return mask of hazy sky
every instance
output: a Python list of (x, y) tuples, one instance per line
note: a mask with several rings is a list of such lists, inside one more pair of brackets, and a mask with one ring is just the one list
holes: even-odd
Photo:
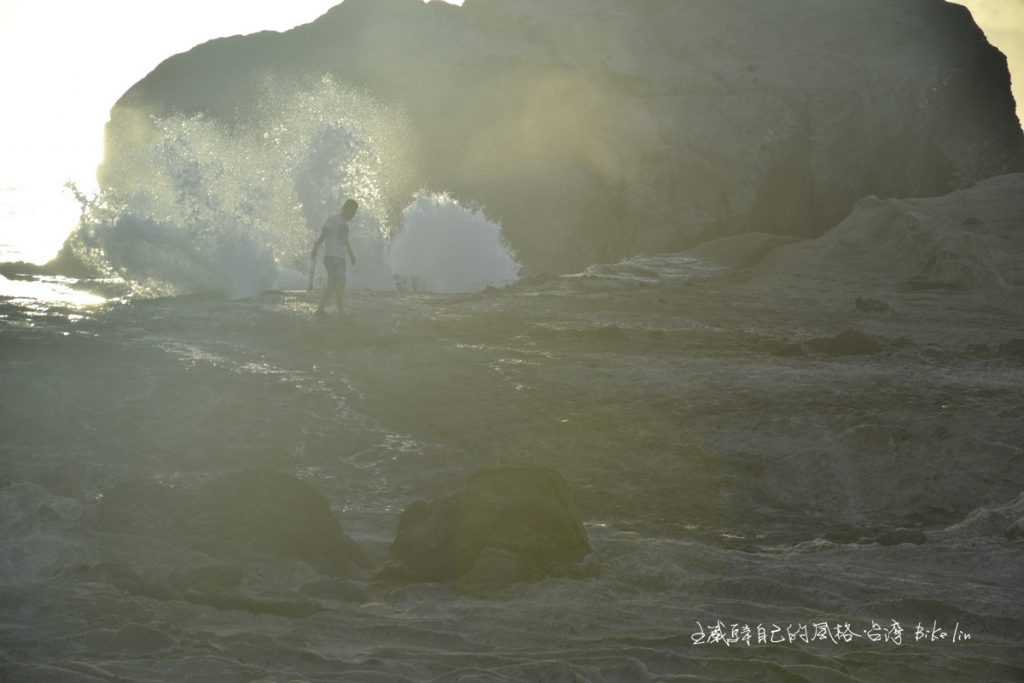
[[(101, 159), (103, 129), (111, 106), (122, 93), (167, 57), (217, 37), (268, 30), (284, 30), (314, 20), (340, 0), (177, 0), (170, 2), (151, 0), (103, 0), (47, 2), (39, 0), (0, 0), (0, 207), (0, 250), (15, 243), (19, 254), (35, 261), (53, 255), (77, 219), (77, 209), (61, 185), (71, 178), (88, 190), (94, 189), (95, 169)], [(26, 234), (31, 234), (31, 246), (21, 249)], [(10, 236), (12, 224), (23, 235)]]
[[(0, 109), (0, 188), (8, 197), (0, 202), (12, 203), (10, 188), (19, 188), (17, 202), (32, 204), (34, 231), (51, 242), (59, 243), (61, 230), (52, 224), (66, 222), (73, 208), (58, 190), (64, 180), (74, 179), (88, 189), (101, 156), (103, 127), (111, 105), (124, 91), (167, 57), (212, 38), (267, 29), (282, 30), (313, 20), (332, 6), (338, 0), (293, 0), (268, 2), (248, 0), (103, 0), (51, 2), (36, 0), (0, 0), (0, 84), (3, 105)], [(976, 14), (992, 41), (1007, 54), (1024, 83), (1024, 0), (963, 0)], [(7, 215), (24, 217), (24, 206), (4, 209)]]
[(165, 58), (214, 37), (269, 29), (282, 30), (313, 20), (336, 3), (331, 0), (289, 0), (285, 2), (254, 2), (250, 0), (177, 0), (173, 3), (142, 0), (103, 0), (52, 2), (33, 0), (0, 0), (0, 82), (5, 91), (0, 116), (0, 180), (55, 176), (83, 179), (90, 176), (101, 150), (102, 128), (111, 105), (123, 92)]

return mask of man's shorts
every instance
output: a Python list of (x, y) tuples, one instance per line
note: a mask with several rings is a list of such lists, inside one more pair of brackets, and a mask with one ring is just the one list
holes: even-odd
[(346, 261), (344, 257), (324, 257), (324, 263), (329, 279), (344, 284), (346, 273)]

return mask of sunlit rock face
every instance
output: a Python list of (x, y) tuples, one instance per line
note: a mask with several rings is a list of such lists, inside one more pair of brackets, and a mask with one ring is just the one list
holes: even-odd
[(227, 125), (249, 121), (266, 109), (266, 82), (297, 84), (318, 81), (325, 75), (403, 113), (411, 130), (403, 158), (403, 180), (386, 188), (395, 217), (419, 188), (444, 192), (478, 205), (500, 223), (521, 260), (532, 270), (567, 271), (641, 252), (677, 250), (710, 239), (744, 231), (816, 236), (842, 220), (861, 196), (934, 196), (1020, 167), (1021, 132), (1014, 111), (1005, 57), (989, 44), (965, 8), (938, 0), (711, 0), (622, 2), (610, 0), (468, 0), (463, 7), (412, 0), (348, 0), (313, 23), (282, 34), (270, 32), (213, 41), (167, 60), (124, 95), (113, 110), (102, 179), (107, 188), (131, 189), (132, 177), (118, 171), (118, 159), (151, 135), (150, 115), (202, 113)]

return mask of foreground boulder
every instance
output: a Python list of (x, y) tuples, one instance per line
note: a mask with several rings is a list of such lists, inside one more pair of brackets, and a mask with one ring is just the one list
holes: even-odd
[(475, 586), (502, 585), (564, 573), (589, 553), (590, 546), (568, 484), (561, 475), (550, 469), (524, 466), (486, 469), (469, 478), (457, 492), (442, 498), (413, 503), (401, 514), (396, 538), (391, 548), (392, 561), (382, 573), (381, 578), (415, 581), (440, 581), (455, 580)]
[(98, 520), (100, 531), (111, 533), (139, 535), (173, 542), (223, 559), (242, 560), (252, 557), (267, 557), (305, 561), (325, 573), (344, 576), (369, 563), (362, 550), (345, 534), (332, 512), (326, 498), (311, 485), (287, 475), (268, 471), (248, 471), (225, 475), (193, 490), (167, 487), (152, 481), (133, 481), (116, 486), (104, 494), (100, 504)]

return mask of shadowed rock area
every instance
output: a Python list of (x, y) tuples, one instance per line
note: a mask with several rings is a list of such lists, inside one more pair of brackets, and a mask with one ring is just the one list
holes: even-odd
[(390, 168), (386, 192), (394, 217), (420, 187), (445, 191), (479, 204), (502, 225), (523, 262), (536, 271), (566, 272), (637, 253), (678, 250), (712, 238), (750, 231), (806, 236), (821, 235), (864, 196), (918, 196), (944, 193), (992, 175), (1021, 169), (1021, 139), (1004, 56), (990, 45), (965, 8), (939, 0), (796, 0), (782, 3), (742, 0), (645, 1), (571, 0), (515, 2), (468, 0), (463, 7), (412, 0), (348, 0), (312, 23), (281, 34), (270, 32), (211, 41), (167, 60), (119, 99), (108, 127), (103, 186), (127, 196), (136, 189), (128, 157), (155, 136), (151, 115), (202, 114), (229, 126), (260, 118), (283, 92), (317, 82), (324, 74), (403, 112), (411, 131), (402, 168)]
[(555, 471), (538, 467), (500, 467), (481, 471), (468, 479), (460, 490), (443, 498), (412, 503), (401, 515), (391, 553), (394, 563), (384, 570), (381, 577), (417, 581), (441, 581), (459, 579), (471, 586), (511, 583), (563, 572), (590, 552), (590, 546), (567, 482)]

